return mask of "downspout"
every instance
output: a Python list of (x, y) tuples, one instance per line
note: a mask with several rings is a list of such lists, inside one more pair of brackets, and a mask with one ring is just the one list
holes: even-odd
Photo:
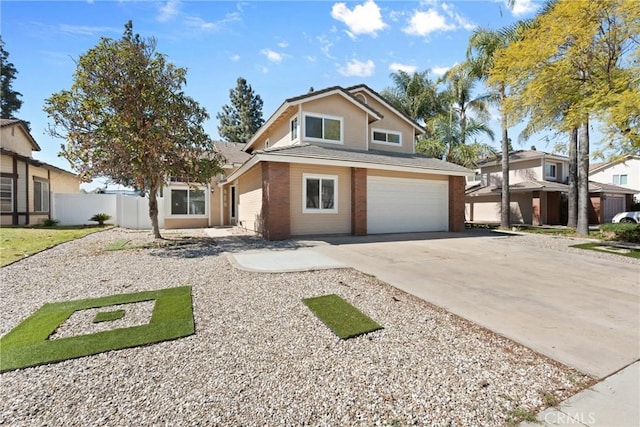
[(220, 226), (224, 226), (224, 186), (219, 186), (220, 192), (220, 217), (219, 224)]
[[(29, 163), (25, 161), (25, 198), (26, 206), (25, 221), (25, 225), (29, 225), (30, 224), (29, 205)], [(35, 207), (35, 202), (34, 204), (34, 209)]]
[(13, 202), (13, 217), (12, 219), (13, 225), (18, 225), (19, 221), (18, 212), (18, 181), (19, 177), (17, 163), (17, 154), (12, 154), (13, 162), (13, 173), (14, 177), (13, 182), (13, 193), (14, 197)]

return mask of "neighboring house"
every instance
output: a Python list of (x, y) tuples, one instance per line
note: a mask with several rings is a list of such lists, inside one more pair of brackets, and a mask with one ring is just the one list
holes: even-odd
[(37, 224), (50, 217), (51, 193), (79, 193), (80, 180), (77, 175), (54, 166), (37, 160), (32, 157), (32, 151), (40, 151), (40, 148), (22, 121), (13, 119), (0, 119), (0, 152), (1, 156), (0, 171), (0, 225), (22, 225)]
[[(207, 225), (236, 225), (256, 232), (271, 240), (314, 234), (345, 234), (362, 235), (375, 233), (464, 230), (464, 199), (465, 177), (474, 173), (463, 167), (415, 153), (415, 138), (424, 132), (423, 128), (390, 105), (376, 92), (364, 85), (345, 88), (333, 87), (285, 100), (277, 110), (242, 149), (242, 157), (229, 158), (230, 153), (223, 154), (229, 161), (229, 173), (214, 186), (210, 185), (193, 193), (185, 186), (181, 194), (174, 193), (174, 183), (169, 188), (168, 205), (176, 206), (175, 198), (180, 197), (181, 214), (180, 223), (171, 221), (174, 211), (168, 210), (164, 226), (186, 226), (189, 215)], [(229, 146), (231, 152), (237, 147)]]
[(622, 158), (611, 162), (592, 164), (590, 168), (590, 179), (596, 182), (606, 184), (611, 184), (637, 191), (634, 196), (636, 202), (640, 204), (640, 155), (627, 155)]
[[(540, 225), (545, 224), (560, 224), (566, 221), (566, 204), (569, 161), (568, 157), (537, 151), (520, 151), (511, 152), (509, 159), (510, 171), (509, 175), (511, 223)], [(500, 222), (502, 178), (500, 159), (483, 161), (479, 164), (480, 176), (479, 184), (466, 189), (466, 219), (471, 222)], [(618, 186), (589, 181), (590, 204), (589, 221), (594, 224), (609, 222), (616, 213), (631, 205), (634, 190)]]

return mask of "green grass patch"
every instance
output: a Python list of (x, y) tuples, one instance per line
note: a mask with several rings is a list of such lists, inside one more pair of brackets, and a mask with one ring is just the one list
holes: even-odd
[(97, 323), (108, 322), (118, 320), (124, 317), (125, 313), (124, 308), (119, 310), (115, 310), (97, 313), (92, 322)]
[[(0, 339), (0, 373), (12, 370), (86, 356), (108, 351), (150, 344), (175, 339), (193, 334), (195, 330), (191, 296), (191, 287), (186, 286), (160, 290), (116, 295), (98, 298), (46, 304)], [(131, 303), (150, 301), (156, 301), (149, 324), (125, 328), (121, 328), (89, 334), (50, 340), (49, 338), (75, 311)]]
[(119, 239), (115, 241), (110, 243), (105, 249), (107, 251), (116, 251), (125, 249), (128, 244), (129, 244), (130, 240), (126, 239)]
[(303, 299), (304, 304), (306, 304), (322, 322), (326, 325), (338, 336), (343, 339), (347, 339), (384, 328), (371, 319), (339, 296), (332, 294), (318, 297)]
[(573, 245), (571, 247), (590, 250), (617, 255), (629, 257), (634, 258), (640, 258), (640, 250), (636, 249), (632, 249), (618, 248), (614, 246), (601, 244), (602, 243), (586, 243)]
[(0, 230), (0, 266), (4, 266), (62, 243), (76, 239), (98, 231), (101, 231), (111, 227), (2, 227)]

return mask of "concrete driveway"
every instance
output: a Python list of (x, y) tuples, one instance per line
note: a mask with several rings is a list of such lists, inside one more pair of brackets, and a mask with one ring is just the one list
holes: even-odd
[(331, 244), (318, 246), (316, 250), (459, 315), (563, 363), (600, 378), (604, 377), (640, 358), (640, 266), (601, 259), (589, 255), (521, 245), (517, 243), (518, 236), (441, 233), (425, 233), (418, 235), (401, 235), (329, 238), (324, 240)]

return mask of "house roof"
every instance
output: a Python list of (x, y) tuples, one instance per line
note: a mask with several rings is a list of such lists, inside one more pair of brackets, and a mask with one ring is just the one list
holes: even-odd
[(32, 146), (32, 151), (41, 151), (40, 147), (35, 140), (22, 120), (16, 119), (0, 119), (0, 128), (17, 125), (21, 128), (27, 137)]
[[(516, 193), (536, 191), (545, 192), (568, 192), (568, 185), (560, 183), (548, 181), (524, 181), (509, 185), (510, 193)], [(602, 193), (625, 194), (633, 194), (637, 191), (609, 184), (605, 184), (589, 181), (589, 193)], [(495, 195), (500, 195), (503, 187), (496, 185), (473, 187), (466, 190), (466, 195), (472, 196)]]
[(252, 156), (250, 154), (243, 151), (245, 144), (243, 143), (239, 143), (220, 141), (215, 141), (214, 144), (214, 151), (218, 153), (224, 157), (227, 164), (234, 165), (240, 165), (250, 158)]
[(397, 112), (399, 116), (411, 122), (413, 126), (422, 132), (425, 130), (416, 123), (409, 119), (388, 103), (374, 91), (365, 85), (358, 85), (346, 89), (339, 86), (334, 86), (286, 99), (253, 136), (246, 145), (244, 149), (246, 151), (250, 149), (261, 137), (265, 131), (280, 120), (282, 116), (292, 108), (304, 102), (308, 102), (314, 100), (337, 94), (341, 96), (359, 108), (367, 112), (373, 119), (369, 121), (381, 120), (383, 116), (382, 114), (357, 98), (351, 91), (362, 88), (366, 88), (371, 94), (376, 96), (393, 111)]
[(629, 154), (619, 158), (617, 158), (611, 161), (590, 164), (590, 168), (589, 172), (592, 173), (598, 172), (612, 166), (622, 163), (624, 163), (629, 160), (633, 159), (640, 160), (640, 155)]
[[(525, 161), (535, 159), (540, 159), (544, 158), (552, 160), (563, 161), (567, 161), (568, 157), (551, 153), (541, 151), (533, 150), (518, 150), (510, 153), (509, 158), (510, 163)], [(492, 166), (501, 164), (501, 157), (499, 154), (497, 157), (478, 162), (478, 167)]]
[(461, 166), (419, 154), (399, 153), (371, 150), (367, 151), (338, 148), (332, 148), (322, 147), (310, 144), (302, 144), (255, 151), (251, 159), (228, 177), (227, 182), (235, 179), (257, 163), (261, 161), (314, 164), (332, 166), (357, 167), (373, 169), (444, 175), (469, 176), (473, 174), (471, 170)]

